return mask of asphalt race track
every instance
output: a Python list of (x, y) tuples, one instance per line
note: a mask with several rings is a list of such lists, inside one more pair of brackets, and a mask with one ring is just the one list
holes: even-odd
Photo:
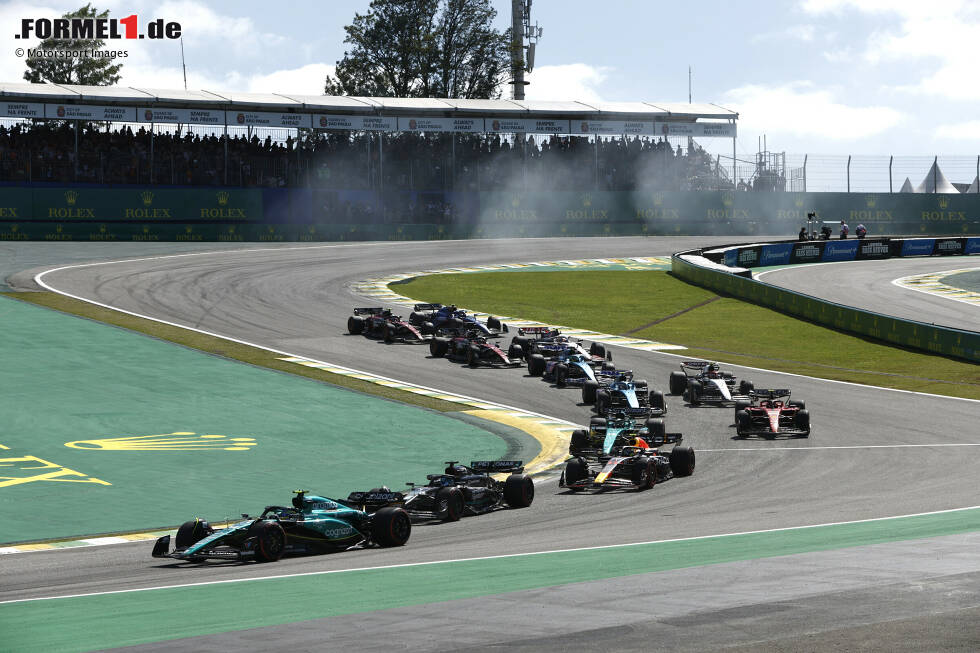
[[(653, 491), (580, 496), (557, 490), (557, 477), (539, 478), (535, 504), (526, 511), (504, 511), (451, 524), (417, 528), (406, 548), (287, 560), (271, 565), (216, 565), (176, 568), (149, 557), (149, 544), (142, 543), (4, 556), (0, 601), (239, 578), (630, 543), (897, 516), (978, 505), (980, 457), (979, 403), (906, 393), (727, 366), (759, 387), (788, 387), (807, 404), (814, 426), (810, 440), (735, 440), (732, 409), (686, 407), (679, 397), (669, 397), (668, 431), (681, 431), (699, 454), (696, 475), (659, 484)], [(391, 632), (409, 650), (509, 647), (518, 650), (673, 648), (696, 650), (745, 645), (745, 650), (841, 650), (888, 642), (917, 651), (965, 642), (970, 651), (980, 642), (976, 619), (980, 598), (980, 536), (970, 535), (705, 567), (588, 583), (588, 601), (565, 586), (497, 597), (492, 619), (482, 618), (474, 600), (444, 604), (425, 625), (411, 622), (406, 609), (372, 613), (371, 628), (344, 627), (351, 619), (328, 619), (291, 627), (260, 629), (281, 648), (312, 649), (327, 631), (366, 650), (391, 650)], [(345, 334), (352, 306), (377, 303), (351, 294), (350, 283), (395, 272), (473, 264), (595, 257), (654, 256), (712, 243), (706, 238), (610, 238), (348, 244), (216, 252), (67, 269), (45, 275), (45, 281), (61, 291), (134, 312), (304, 356), (586, 423), (590, 414), (575, 389), (558, 390), (520, 370), (471, 369), (443, 360), (428, 359), (426, 348), (385, 344)], [(662, 389), (681, 357), (614, 347), (615, 363)], [(247, 646), (242, 632), (158, 644), (158, 650), (213, 650)], [(927, 260), (870, 264), (881, 279), (958, 266), (957, 260)], [(834, 282), (807, 281), (847, 289), (865, 284), (862, 270), (847, 266), (810, 266)], [(900, 303), (928, 300), (927, 296), (895, 288)], [(432, 631), (448, 636), (460, 626), (460, 636), (434, 641)], [(466, 634), (475, 624), (483, 628), (477, 640)], [(866, 295), (847, 294), (867, 308)], [(919, 649), (910, 631), (926, 638)]]
[(932, 257), (792, 266), (762, 273), (760, 281), (817, 297), (824, 300), (911, 320), (967, 330), (977, 330), (980, 326), (980, 307), (944, 297), (896, 286), (891, 281), (903, 277), (928, 273), (980, 267), (980, 258), (973, 256), (954, 256), (941, 258)]

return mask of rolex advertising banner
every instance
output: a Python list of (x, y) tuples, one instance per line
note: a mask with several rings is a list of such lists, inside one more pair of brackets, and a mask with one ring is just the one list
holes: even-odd
[(165, 222), (188, 221), (220, 221), (243, 222), (263, 221), (262, 193), (261, 189), (166, 189), (154, 188), (110, 189), (85, 187), (81, 188), (33, 188), (27, 191), (31, 195), (29, 212), (24, 206), (22, 198), (16, 207), (24, 220), (60, 221), (64, 222), (79, 221), (142, 221)]

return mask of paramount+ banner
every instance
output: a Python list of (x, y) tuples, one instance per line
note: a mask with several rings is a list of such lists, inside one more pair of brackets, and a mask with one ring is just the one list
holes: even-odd
[[(0, 207), (0, 215), (18, 214), (7, 218), (26, 221), (89, 222), (105, 221), (120, 222), (136, 221), (145, 222), (184, 222), (188, 221), (251, 222), (263, 222), (262, 191), (257, 189), (171, 189), (149, 188), (117, 189), (81, 188), (45, 188), (23, 189), (21, 193), (12, 195), (13, 202), (8, 201), (6, 191)], [(29, 193), (29, 199), (23, 193)]]

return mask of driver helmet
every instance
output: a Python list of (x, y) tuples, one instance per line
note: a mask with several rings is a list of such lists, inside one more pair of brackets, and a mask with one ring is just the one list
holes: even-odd
[(452, 465), (446, 468), (446, 473), (453, 476), (463, 476), (467, 474), (467, 470), (465, 466), (459, 465)]

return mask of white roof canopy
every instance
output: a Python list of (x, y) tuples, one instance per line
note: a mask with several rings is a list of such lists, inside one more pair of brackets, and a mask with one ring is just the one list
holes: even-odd
[(0, 83), (0, 101), (31, 102), (60, 102), (78, 104), (117, 105), (131, 107), (200, 109), (224, 109), (238, 111), (262, 111), (335, 113), (340, 115), (354, 113), (369, 114), (457, 117), (479, 114), (537, 119), (664, 121), (694, 122), (698, 120), (737, 120), (738, 113), (713, 104), (654, 103), (642, 102), (549, 101), (480, 100), (425, 98), (377, 98), (334, 96), (316, 96), (287, 93), (242, 93), (211, 90), (171, 90), (143, 88), (15, 83)]

